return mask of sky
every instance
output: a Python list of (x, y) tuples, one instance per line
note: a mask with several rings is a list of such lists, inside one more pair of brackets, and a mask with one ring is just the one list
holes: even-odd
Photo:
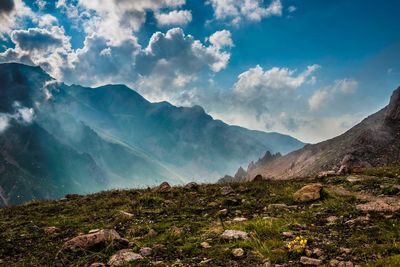
[(107, 84), (125, 84), (153, 102), (168, 101), (179, 106), (200, 105), (215, 118), (227, 123), (264, 131), (274, 131), (291, 135), (305, 142), (314, 143), (331, 138), (346, 131), (367, 116), (377, 111), (386, 105), (393, 90), (400, 86), (400, 24), (398, 20), (400, 1), (352, 0), (325, 1), (321, 0), (133, 0), (65, 0), (48, 1), (41, 0), (0, 0), (0, 63), (15, 62), (40, 66), (53, 77), (68, 84), (78, 84), (92, 87)]

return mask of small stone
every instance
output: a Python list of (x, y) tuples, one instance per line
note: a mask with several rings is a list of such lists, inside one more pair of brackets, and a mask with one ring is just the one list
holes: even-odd
[(175, 226), (174, 225), (171, 229), (171, 234), (174, 236), (178, 237), (182, 235), (183, 231), (182, 229)]
[(232, 220), (234, 222), (240, 222), (247, 221), (247, 218), (241, 217), (237, 217)]
[(88, 233), (90, 234), (95, 233), (100, 231), (100, 229), (91, 229), (91, 231), (90, 229)]
[(332, 267), (337, 267), (340, 262), (336, 259), (332, 259), (331, 261), (330, 259), (329, 266)]
[(134, 215), (130, 213), (123, 211), (120, 210), (119, 212), (124, 215), (130, 218), (132, 218)]
[(345, 224), (351, 224), (349, 225), (359, 222), (366, 222), (370, 220), (369, 216), (359, 216), (361, 217), (357, 217), (357, 218), (346, 221)]
[(228, 214), (228, 210), (226, 209), (221, 209), (223, 210), (218, 211), (218, 216), (226, 216)]
[(340, 247), (339, 250), (341, 253), (347, 254), (351, 253), (352, 250), (350, 248)]
[(44, 231), (47, 235), (50, 235), (60, 232), (60, 229), (54, 226), (48, 226), (50, 227), (46, 227), (45, 226)]
[(352, 267), (354, 266), (352, 262), (350, 261), (342, 261), (338, 263), (337, 267)]
[(65, 242), (63, 249), (66, 250), (84, 249), (88, 249), (100, 245), (105, 245), (106, 243), (110, 243), (114, 245), (121, 245), (125, 246), (129, 244), (129, 241), (120, 237), (120, 236), (115, 230), (103, 229), (105, 230), (100, 230), (96, 232), (77, 236)]
[(105, 267), (107, 266), (103, 263), (99, 262), (94, 262), (96, 263), (92, 263), (89, 267)]
[(319, 173), (317, 177), (320, 179), (323, 178), (331, 177), (336, 175), (336, 172), (332, 170), (328, 171), (324, 171)]
[(152, 253), (152, 249), (149, 247), (144, 247), (139, 250), (140, 255), (142, 255), (144, 257), (150, 256)]
[(290, 208), (285, 204), (281, 203), (276, 203), (268, 205), (268, 209), (286, 209)]
[(307, 257), (311, 257), (313, 253), (310, 249), (305, 249), (305, 253)]
[(321, 257), (323, 254), (322, 250), (320, 248), (316, 248), (313, 250), (313, 254), (318, 257)]
[(234, 190), (229, 186), (225, 186), (221, 188), (221, 194), (224, 196), (234, 193)]
[(245, 253), (243, 249), (241, 248), (236, 248), (232, 250), (232, 254), (235, 258), (239, 258), (243, 257)]
[(318, 183), (314, 183), (316, 184), (310, 184), (303, 187), (299, 190), (293, 194), (293, 199), (298, 202), (307, 202), (316, 200), (320, 199), (321, 196), (320, 193), (323, 187), (322, 188), (322, 184)]
[(338, 217), (336, 216), (330, 216), (326, 218), (326, 221), (331, 224), (335, 223), (338, 219)]
[(155, 229), (150, 229), (148, 233), (147, 232), (147, 236), (152, 237), (156, 237), (158, 235), (157, 231), (153, 230)]
[(111, 266), (122, 266), (131, 262), (143, 259), (143, 257), (139, 254), (135, 253), (132, 251), (128, 249), (124, 249), (119, 251), (115, 254), (110, 257), (108, 264)]
[(226, 240), (241, 239), (249, 239), (248, 233), (244, 232), (245, 231), (233, 230), (226, 230), (222, 233), (221, 238)]
[(286, 238), (293, 238), (294, 236), (295, 235), (291, 232), (282, 232), (282, 236)]
[(322, 262), (321, 260), (308, 257), (302, 256), (300, 259), (300, 263), (304, 265), (308, 265), (319, 266)]
[(210, 244), (207, 242), (203, 242), (199, 245), (203, 248), (206, 249), (211, 248)]

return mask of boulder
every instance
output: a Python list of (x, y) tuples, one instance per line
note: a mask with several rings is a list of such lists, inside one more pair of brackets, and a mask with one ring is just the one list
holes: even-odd
[(323, 178), (331, 177), (336, 175), (336, 172), (332, 170), (328, 171), (324, 171), (319, 173), (317, 177), (320, 179)]
[(186, 189), (189, 190), (197, 190), (199, 189), (199, 185), (198, 184), (194, 182), (191, 182), (187, 184), (183, 187)]
[(119, 251), (115, 254), (111, 256), (109, 260), (108, 265), (113, 266), (122, 266), (132, 262), (137, 261), (143, 259), (143, 257), (139, 254), (133, 252), (133, 251), (129, 249), (125, 249)]
[(316, 183), (314, 184), (310, 184), (303, 187), (299, 190), (293, 194), (293, 199), (298, 202), (307, 202), (316, 200), (320, 199), (321, 195), (320, 194), (323, 187), (322, 184)]
[(54, 226), (48, 226), (50, 227), (46, 227), (45, 226), (44, 231), (47, 235), (50, 235), (60, 232), (60, 229)]
[(225, 186), (221, 188), (221, 194), (224, 196), (234, 193), (234, 190), (229, 186)]
[(139, 251), (140, 255), (142, 255), (144, 257), (150, 256), (152, 253), (152, 249), (149, 247), (142, 247)]
[(211, 248), (210, 244), (207, 242), (203, 242), (199, 245), (203, 248), (206, 249)]
[(104, 229), (96, 232), (91, 233), (77, 236), (65, 242), (63, 249), (67, 250), (84, 249), (89, 249), (93, 247), (99, 246), (103, 246), (109, 243), (118, 246), (126, 246), (129, 244), (128, 240), (122, 238), (115, 230)]
[(169, 183), (168, 182), (164, 182), (159, 185), (159, 186), (154, 189), (155, 192), (160, 193), (167, 193), (172, 191), (172, 189)]

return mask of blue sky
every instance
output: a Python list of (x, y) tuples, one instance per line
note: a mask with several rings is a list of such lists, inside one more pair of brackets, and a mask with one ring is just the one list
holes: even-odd
[(189, 0), (77, 0), (37, 1), (5, 0), (0, 5), (0, 62), (20, 62), (33, 65), (39, 65), (54, 77), (64, 82), (95, 86), (111, 83), (123, 83), (136, 90), (151, 101), (167, 101), (183, 106), (201, 105), (212, 115), (229, 123), (266, 131), (276, 131), (292, 135), (306, 142), (315, 142), (336, 136), (348, 129), (367, 115), (376, 111), (386, 104), (392, 91), (400, 85), (400, 24), (398, 20), (400, 1), (344, 0), (331, 1), (313, 0), (211, 0), (207, 1)]

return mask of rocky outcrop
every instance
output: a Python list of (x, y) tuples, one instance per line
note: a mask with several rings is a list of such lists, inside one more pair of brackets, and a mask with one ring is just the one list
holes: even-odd
[(67, 241), (64, 245), (63, 250), (89, 249), (98, 246), (103, 246), (110, 243), (117, 246), (121, 245), (122, 246), (126, 246), (129, 242), (125, 239), (121, 238), (121, 237), (115, 230), (111, 229), (105, 229), (101, 230), (97, 230), (93, 231), (87, 234), (77, 236)]
[(387, 106), (386, 115), (386, 119), (385, 117), (386, 122), (390, 124), (395, 123), (400, 121), (400, 87), (393, 92), (393, 93), (391, 97), (389, 105)]
[(314, 201), (320, 199), (321, 196), (320, 193), (322, 189), (322, 184), (316, 183), (314, 184), (310, 184), (303, 187), (299, 190), (293, 194), (293, 199), (297, 202), (305, 202)]

